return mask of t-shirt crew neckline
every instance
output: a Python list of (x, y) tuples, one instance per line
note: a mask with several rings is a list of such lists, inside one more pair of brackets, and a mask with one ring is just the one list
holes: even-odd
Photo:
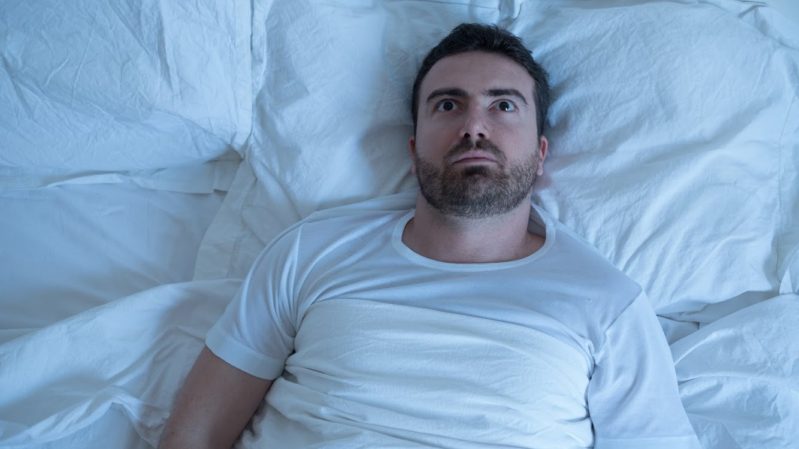
[(428, 258), (417, 253), (407, 246), (402, 240), (402, 235), (406, 225), (415, 216), (415, 210), (410, 210), (398, 219), (393, 230), (391, 238), (393, 246), (398, 253), (412, 263), (430, 268), (451, 271), (469, 272), (499, 270), (513, 268), (527, 264), (542, 257), (554, 243), (555, 237), (554, 227), (551, 221), (534, 206), (531, 210), (530, 224), (529, 229), (540, 235), (543, 230), (544, 244), (538, 250), (528, 256), (514, 260), (502, 262), (478, 263), (453, 263), (440, 261)]

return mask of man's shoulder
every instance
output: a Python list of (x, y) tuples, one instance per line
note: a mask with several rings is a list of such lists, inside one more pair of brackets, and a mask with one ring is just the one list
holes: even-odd
[(636, 298), (642, 292), (639, 284), (625, 273), (581, 235), (561, 223), (551, 215), (540, 207), (535, 208), (547, 223), (547, 229), (554, 234), (550, 236), (555, 240), (549, 255), (549, 262), (553, 264), (553, 269), (566, 271), (568, 276), (573, 282), (589, 291), (593, 291), (601, 294), (605, 301), (599, 301), (607, 305), (607, 299), (616, 298), (624, 306)]
[(413, 208), (415, 193), (402, 193), (316, 211), (285, 229), (265, 246), (254, 262), (253, 271), (273, 271), (277, 266), (281, 270), (307, 269), (321, 266), (334, 265), (343, 257), (352, 256), (354, 252), (362, 252), (374, 247), (389, 236), (396, 221)]
[(571, 259), (584, 260), (591, 262), (601, 269), (613, 269), (612, 265), (595, 247), (588, 243), (586, 239), (562, 223), (552, 214), (541, 206), (533, 204), (533, 214), (531, 214), (530, 229), (546, 230), (546, 238), (552, 247), (555, 255), (563, 256)]

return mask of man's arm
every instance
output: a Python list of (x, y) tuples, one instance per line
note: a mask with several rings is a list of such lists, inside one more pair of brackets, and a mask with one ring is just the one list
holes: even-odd
[(272, 381), (255, 377), (234, 367), (213, 354), (208, 348), (204, 347), (187, 377), (186, 381), (177, 398), (172, 412), (161, 438), (159, 449), (174, 449), (231, 448), (257, 409), (271, 385)]

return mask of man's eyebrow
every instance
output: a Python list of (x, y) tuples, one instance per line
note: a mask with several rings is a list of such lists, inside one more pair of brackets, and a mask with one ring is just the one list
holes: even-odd
[(462, 89), (458, 88), (443, 88), (434, 90), (427, 98), (425, 102), (429, 102), (437, 97), (443, 96), (462, 97), (467, 97), (468, 95), (466, 91)]
[[(522, 93), (516, 89), (512, 88), (495, 88), (484, 91), (483, 94), (491, 97), (508, 96), (518, 97), (526, 106), (528, 103), (526, 99)], [(468, 93), (464, 90), (460, 88), (443, 88), (434, 90), (427, 98), (426, 101), (428, 103), (436, 97), (445, 96), (458, 97), (462, 98), (468, 96)]]
[(512, 88), (496, 88), (483, 91), (484, 95), (495, 97), (504, 96), (510, 96), (517, 97), (523, 101), (526, 106), (528, 102), (519, 90)]

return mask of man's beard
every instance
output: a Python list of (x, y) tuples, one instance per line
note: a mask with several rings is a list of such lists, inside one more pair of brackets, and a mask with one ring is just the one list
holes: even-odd
[(416, 173), (422, 195), (432, 207), (444, 214), (464, 218), (484, 218), (507, 213), (529, 198), (536, 177), (537, 159), (534, 155), (528, 162), (514, 165), (506, 170), (506, 157), (491, 141), (481, 140), (475, 143), (465, 139), (450, 150), (444, 158), (444, 161), (452, 160), (460, 154), (476, 148), (490, 153), (497, 160), (497, 164), (468, 166), (460, 168), (445, 164), (443, 171), (431, 163), (415, 156)]

